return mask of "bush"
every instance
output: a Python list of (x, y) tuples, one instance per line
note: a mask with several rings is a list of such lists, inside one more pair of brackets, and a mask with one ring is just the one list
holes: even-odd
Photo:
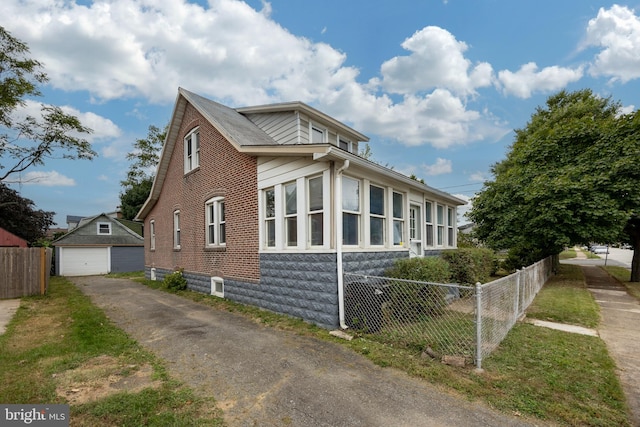
[[(425, 315), (440, 315), (446, 305), (447, 288), (443, 286), (427, 285), (418, 285), (398, 281), (392, 284), (390, 291), (390, 304), (393, 316), (399, 321), (414, 321)], [(443, 283), (450, 283), (451, 275), (448, 263), (441, 258), (433, 257), (417, 257), (397, 260), (392, 267), (386, 271), (384, 276), (414, 281)]]
[(474, 285), (478, 282), (483, 283), (490, 281), (492, 275), (496, 273), (498, 266), (497, 258), (491, 249), (481, 248), (460, 248), (453, 250), (447, 250), (442, 253), (442, 257), (449, 265), (452, 281), (462, 285)]
[(184, 277), (181, 269), (175, 271), (172, 273), (165, 276), (163, 282), (167, 289), (174, 291), (183, 290), (187, 290), (187, 281)]

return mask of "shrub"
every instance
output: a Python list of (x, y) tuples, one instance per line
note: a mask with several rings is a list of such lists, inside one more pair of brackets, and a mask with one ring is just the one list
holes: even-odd
[[(395, 318), (401, 321), (414, 321), (425, 315), (440, 315), (446, 305), (447, 287), (426, 284), (419, 285), (397, 281), (392, 283), (390, 290), (390, 307)], [(397, 260), (392, 267), (386, 271), (384, 276), (414, 281), (444, 283), (450, 283), (451, 275), (447, 262), (440, 258), (434, 257), (417, 257)]]
[(163, 282), (166, 287), (170, 290), (174, 291), (183, 290), (187, 290), (187, 281), (184, 277), (182, 273), (182, 269), (179, 269), (170, 274), (165, 276)]
[(478, 282), (483, 283), (490, 281), (492, 275), (496, 273), (498, 266), (498, 262), (496, 256), (490, 249), (482, 248), (461, 248), (453, 250), (447, 250), (442, 253), (442, 257), (449, 265), (452, 281), (462, 285), (473, 285)]

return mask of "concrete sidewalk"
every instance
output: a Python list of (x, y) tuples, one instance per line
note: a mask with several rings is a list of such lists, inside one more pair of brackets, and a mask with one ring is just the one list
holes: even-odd
[(6, 331), (6, 327), (19, 307), (21, 300), (19, 299), (2, 299), (0, 302), (0, 335)]
[(640, 427), (640, 303), (626, 292), (626, 288), (610, 276), (604, 270), (597, 266), (582, 266), (587, 286), (600, 306), (602, 319), (598, 329), (599, 335), (605, 343), (618, 368), (618, 372), (627, 400), (631, 414), (632, 424)]

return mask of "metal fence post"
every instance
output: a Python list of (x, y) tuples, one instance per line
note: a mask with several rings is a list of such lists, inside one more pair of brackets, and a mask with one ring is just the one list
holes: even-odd
[(515, 310), (514, 314), (516, 321), (519, 317), (520, 309), (520, 271), (518, 268), (516, 271), (516, 282), (515, 303)]
[(475, 286), (476, 296), (476, 371), (481, 372), (483, 371), (481, 366), (482, 358), (482, 290), (481, 283), (477, 282)]

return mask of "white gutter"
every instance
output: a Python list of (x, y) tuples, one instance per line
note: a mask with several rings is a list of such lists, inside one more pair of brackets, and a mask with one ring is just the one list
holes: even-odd
[(341, 206), (342, 196), (341, 175), (344, 170), (350, 167), (350, 161), (346, 158), (340, 168), (336, 170), (335, 179), (335, 198), (334, 202), (335, 214), (335, 238), (337, 261), (337, 282), (338, 292), (339, 314), (339, 321), (341, 329), (347, 329), (348, 327), (345, 322), (344, 295), (343, 267), (342, 252), (342, 234), (343, 234), (341, 213), (342, 211)]

